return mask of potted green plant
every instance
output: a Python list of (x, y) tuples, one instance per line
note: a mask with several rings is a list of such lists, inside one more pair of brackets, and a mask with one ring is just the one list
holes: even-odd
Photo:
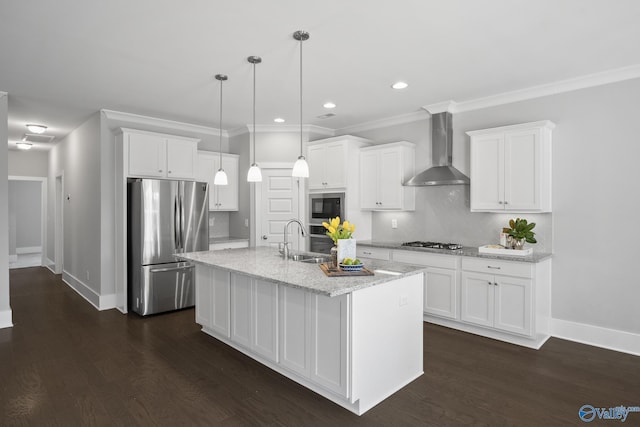
[(509, 221), (510, 228), (507, 233), (511, 241), (511, 249), (523, 249), (525, 242), (532, 244), (537, 243), (533, 229), (536, 225), (534, 222), (530, 223), (525, 219), (516, 218)]

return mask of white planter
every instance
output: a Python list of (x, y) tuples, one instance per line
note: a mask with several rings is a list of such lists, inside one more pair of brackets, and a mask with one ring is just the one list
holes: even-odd
[(337, 260), (340, 264), (344, 258), (348, 258), (355, 259), (356, 257), (356, 239), (337, 239)]

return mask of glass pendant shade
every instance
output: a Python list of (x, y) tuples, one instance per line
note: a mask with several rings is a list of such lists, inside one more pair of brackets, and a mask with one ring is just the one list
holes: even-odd
[(226, 172), (221, 168), (216, 172), (214, 179), (214, 185), (228, 185), (228, 181)]
[(302, 156), (299, 156), (293, 167), (292, 174), (293, 177), (309, 178), (309, 169), (308, 164), (306, 161), (305, 157), (301, 155)]
[(250, 182), (261, 182), (262, 180), (262, 176), (261, 171), (257, 164), (253, 163), (249, 169), (248, 172), (247, 177), (247, 181)]

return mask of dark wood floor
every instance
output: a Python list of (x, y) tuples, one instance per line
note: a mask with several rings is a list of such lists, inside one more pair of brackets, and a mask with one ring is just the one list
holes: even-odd
[[(255, 425), (280, 426), (459, 426), (467, 425), (562, 426), (584, 424), (578, 417), (578, 410), (584, 403), (599, 407), (640, 405), (640, 358), (553, 338), (539, 351), (532, 350), (428, 324), (424, 325), (424, 375), (362, 416), (357, 416), (287, 379), (199, 331), (192, 309), (146, 318), (122, 314), (115, 310), (98, 312), (47, 269), (35, 267), (10, 271), (11, 301), (15, 327), (0, 330), (0, 425), (118, 426), (147, 425), (177, 426), (188, 425), (217, 426)], [(630, 413), (625, 425), (640, 425), (640, 413)], [(596, 421), (589, 425), (616, 425), (619, 421)]]

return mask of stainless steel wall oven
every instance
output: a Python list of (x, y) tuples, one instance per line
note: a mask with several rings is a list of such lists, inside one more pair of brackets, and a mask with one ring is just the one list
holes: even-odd
[(309, 250), (313, 252), (325, 253), (329, 253), (333, 243), (331, 239), (325, 234), (327, 230), (323, 227), (322, 222), (328, 222), (330, 218), (338, 216), (344, 220), (345, 193), (316, 193), (309, 195), (309, 239), (310, 245)]

